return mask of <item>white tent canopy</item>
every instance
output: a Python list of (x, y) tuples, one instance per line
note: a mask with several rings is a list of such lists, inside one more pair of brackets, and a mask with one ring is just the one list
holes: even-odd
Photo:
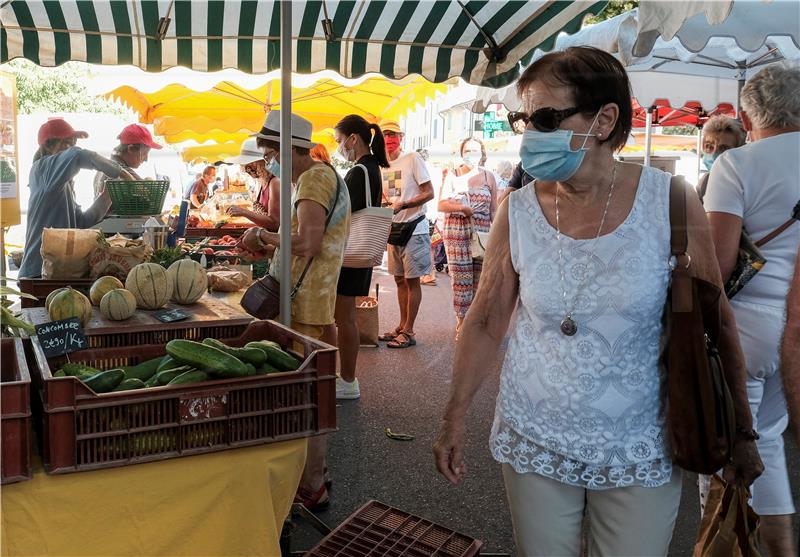
[[(680, 107), (691, 101), (699, 102), (705, 109), (711, 109), (722, 103), (736, 104), (740, 84), (767, 64), (782, 61), (795, 64), (800, 62), (800, 2), (782, 0), (766, 3), (759, 0), (737, 0), (724, 24), (714, 26), (707, 23), (700, 29), (698, 18), (705, 22), (705, 16), (701, 14), (690, 19), (671, 41), (657, 38), (651, 43), (652, 49), (643, 56), (634, 56), (634, 47), (642, 44), (638, 30), (640, 13), (634, 10), (585, 28), (573, 35), (560, 35), (555, 43), (557, 51), (572, 46), (593, 46), (616, 55), (629, 71), (634, 95), (642, 106), (650, 106), (657, 100), (667, 100), (672, 107)], [(521, 106), (512, 85), (500, 91), (481, 87), (474, 110), (481, 111), (489, 104), (502, 103), (512, 110)], [(744, 32), (739, 36), (714, 36), (714, 32), (728, 33), (730, 29), (740, 29), (744, 27), (750, 28), (751, 34)], [(748, 27), (745, 22), (736, 22), (733, 18), (751, 18), (752, 24)], [(695, 29), (702, 40), (697, 40), (685, 29)], [(789, 24), (765, 23), (761, 29), (756, 28), (761, 21), (772, 22), (781, 21)], [(537, 50), (534, 60), (546, 53)]]

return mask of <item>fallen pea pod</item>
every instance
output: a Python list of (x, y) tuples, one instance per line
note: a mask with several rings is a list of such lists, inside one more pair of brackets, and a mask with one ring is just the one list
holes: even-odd
[(385, 431), (386, 436), (391, 439), (401, 441), (411, 441), (415, 440), (415, 436), (409, 434), (403, 433), (398, 433), (392, 432), (390, 428), (386, 428)]

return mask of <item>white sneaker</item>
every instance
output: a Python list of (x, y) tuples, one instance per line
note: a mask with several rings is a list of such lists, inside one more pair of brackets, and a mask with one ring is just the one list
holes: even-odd
[(360, 398), (360, 392), (359, 383), (357, 378), (352, 382), (348, 382), (337, 376), (336, 381), (336, 399), (341, 400), (355, 400)]

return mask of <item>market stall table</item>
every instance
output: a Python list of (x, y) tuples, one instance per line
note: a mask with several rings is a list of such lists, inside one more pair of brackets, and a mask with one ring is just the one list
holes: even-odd
[(285, 442), (118, 468), (54, 476), (46, 475), (39, 464), (32, 480), (2, 487), (2, 557), (49, 555), (56, 556), (142, 556), (280, 555), (279, 540), (284, 520), (288, 514), (300, 479), (306, 456), (306, 439)]

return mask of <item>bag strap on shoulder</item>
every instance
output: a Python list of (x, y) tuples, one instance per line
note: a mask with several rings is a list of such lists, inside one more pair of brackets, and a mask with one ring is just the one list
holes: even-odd
[[(341, 187), (342, 179), (339, 174), (332, 166), (328, 165), (333, 171), (336, 177), (337, 183), (332, 205), (326, 219), (324, 232), (326, 230), (331, 220), (335, 209), (337, 205)], [(290, 295), (290, 299), (294, 299), (301, 286), (308, 271), (314, 259), (313, 257), (310, 257)]]
[(692, 279), (690, 269), (691, 259), (688, 253), (688, 225), (686, 192), (687, 188), (681, 178), (674, 176), (670, 180), (669, 210), (671, 231), (670, 242), (671, 255), (675, 257), (676, 261), (672, 271), (671, 292), (671, 311), (676, 312), (687, 312), (692, 311), (693, 303)]
[(778, 236), (800, 219), (800, 201), (794, 206), (792, 216), (788, 220), (767, 235), (753, 244), (757, 247), (761, 247)]
[(359, 164), (355, 166), (362, 169), (364, 173), (365, 177), (365, 190), (366, 208), (372, 208), (371, 195), (371, 187), (368, 169), (363, 164)]

